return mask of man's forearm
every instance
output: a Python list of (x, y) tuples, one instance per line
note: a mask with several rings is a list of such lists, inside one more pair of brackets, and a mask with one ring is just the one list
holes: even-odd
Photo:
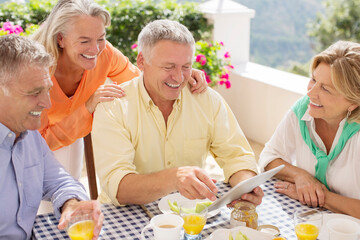
[(156, 200), (176, 190), (175, 186), (173, 182), (173, 176), (176, 175), (176, 168), (159, 171), (159, 172), (148, 174), (129, 174), (124, 177), (120, 182), (118, 189), (117, 195), (117, 199), (120, 204), (145, 204)]

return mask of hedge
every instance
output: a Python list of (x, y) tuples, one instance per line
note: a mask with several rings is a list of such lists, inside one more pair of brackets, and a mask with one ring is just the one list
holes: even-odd
[[(180, 4), (173, 0), (168, 0), (156, 2), (149, 0), (125, 0), (119, 1), (99, 0), (98, 3), (106, 8), (110, 13), (112, 17), (112, 21), (111, 25), (107, 30), (107, 38), (110, 42), (127, 56), (128, 56), (133, 63), (135, 59), (135, 53), (131, 50), (131, 46), (136, 42), (138, 34), (145, 25), (151, 21), (158, 19), (169, 19), (178, 21), (186, 26), (192, 33), (196, 41), (202, 39), (209, 39), (212, 28), (212, 25), (208, 23), (203, 13), (198, 10), (197, 3), (192, 3), (188, 2)], [(31, 24), (40, 24), (50, 12), (52, 8), (57, 1), (53, 0), (31, 0), (25, 4), (13, 2), (7, 2), (0, 4), (0, 23), (8, 21), (21, 25), (24, 30)]]

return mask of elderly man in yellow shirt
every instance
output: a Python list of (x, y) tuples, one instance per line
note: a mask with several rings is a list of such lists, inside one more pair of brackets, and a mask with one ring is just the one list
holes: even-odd
[[(194, 38), (187, 28), (177, 22), (168, 20), (158, 20), (148, 24), (138, 36), (139, 52), (136, 63), (142, 72), (141, 76), (120, 85), (127, 92), (125, 97), (109, 102), (99, 104), (94, 114), (93, 137), (96, 170), (102, 187), (102, 202), (106, 199), (117, 205), (124, 204), (143, 204), (151, 202), (176, 190), (189, 199), (217, 199), (214, 195), (218, 190), (214, 182), (202, 168), (209, 151), (224, 172), (225, 180), (233, 186), (239, 182), (257, 174), (257, 167), (254, 154), (228, 105), (216, 91), (209, 89), (204, 94), (192, 95), (186, 82), (190, 78), (194, 53)], [(244, 194), (241, 198), (259, 205), (263, 196), (262, 189), (258, 187), (248, 194)]]

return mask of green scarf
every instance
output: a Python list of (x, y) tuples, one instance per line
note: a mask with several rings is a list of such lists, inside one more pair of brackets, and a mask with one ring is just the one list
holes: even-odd
[(308, 146), (316, 158), (317, 162), (315, 168), (315, 177), (321, 182), (329, 189), (326, 179), (326, 173), (328, 166), (329, 162), (337, 156), (341, 152), (345, 145), (348, 140), (356, 133), (360, 130), (360, 124), (356, 123), (351, 123), (345, 122), (342, 133), (337, 144), (333, 150), (327, 155), (321, 150), (317, 147), (311, 138), (309, 131), (306, 125), (305, 121), (301, 120), (306, 111), (307, 111), (308, 105), (310, 101), (308, 96), (304, 96), (296, 102), (292, 109), (299, 121), (300, 131), (303, 138), (305, 142)]

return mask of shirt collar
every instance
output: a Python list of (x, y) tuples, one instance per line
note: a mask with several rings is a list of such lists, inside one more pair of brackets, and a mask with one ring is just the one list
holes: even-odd
[[(314, 119), (309, 113), (309, 106), (307, 110), (304, 114), (301, 120), (305, 121), (307, 125), (309, 130), (310, 136), (314, 142), (319, 148), (321, 150), (327, 154), (328, 154), (327, 150), (325, 146), (325, 145), (320, 137), (316, 132), (315, 120)], [(339, 124), (339, 126), (338, 128), (330, 150), (329, 153), (334, 149), (338, 142), (343, 130), (345, 124), (347, 120), (346, 116)]]
[[(155, 106), (155, 104), (149, 95), (144, 85), (143, 73), (142, 71), (139, 77), (139, 89), (141, 98), (143, 101), (147, 109), (150, 109), (151, 106)], [(184, 87), (179, 95), (179, 96), (175, 101), (173, 105), (174, 108), (180, 109), (181, 101), (184, 89), (188, 86)]]
[[(6, 138), (9, 137), (12, 139), (12, 142), (15, 142), (15, 137), (16, 137), (15, 133), (5, 126), (4, 124), (0, 123), (0, 144), (3, 144)], [(27, 135), (27, 131), (21, 133), (18, 139), (18, 141), (22, 139)]]
[(11, 131), (5, 126), (1, 123), (0, 124), (0, 144), (2, 144), (8, 135)]

